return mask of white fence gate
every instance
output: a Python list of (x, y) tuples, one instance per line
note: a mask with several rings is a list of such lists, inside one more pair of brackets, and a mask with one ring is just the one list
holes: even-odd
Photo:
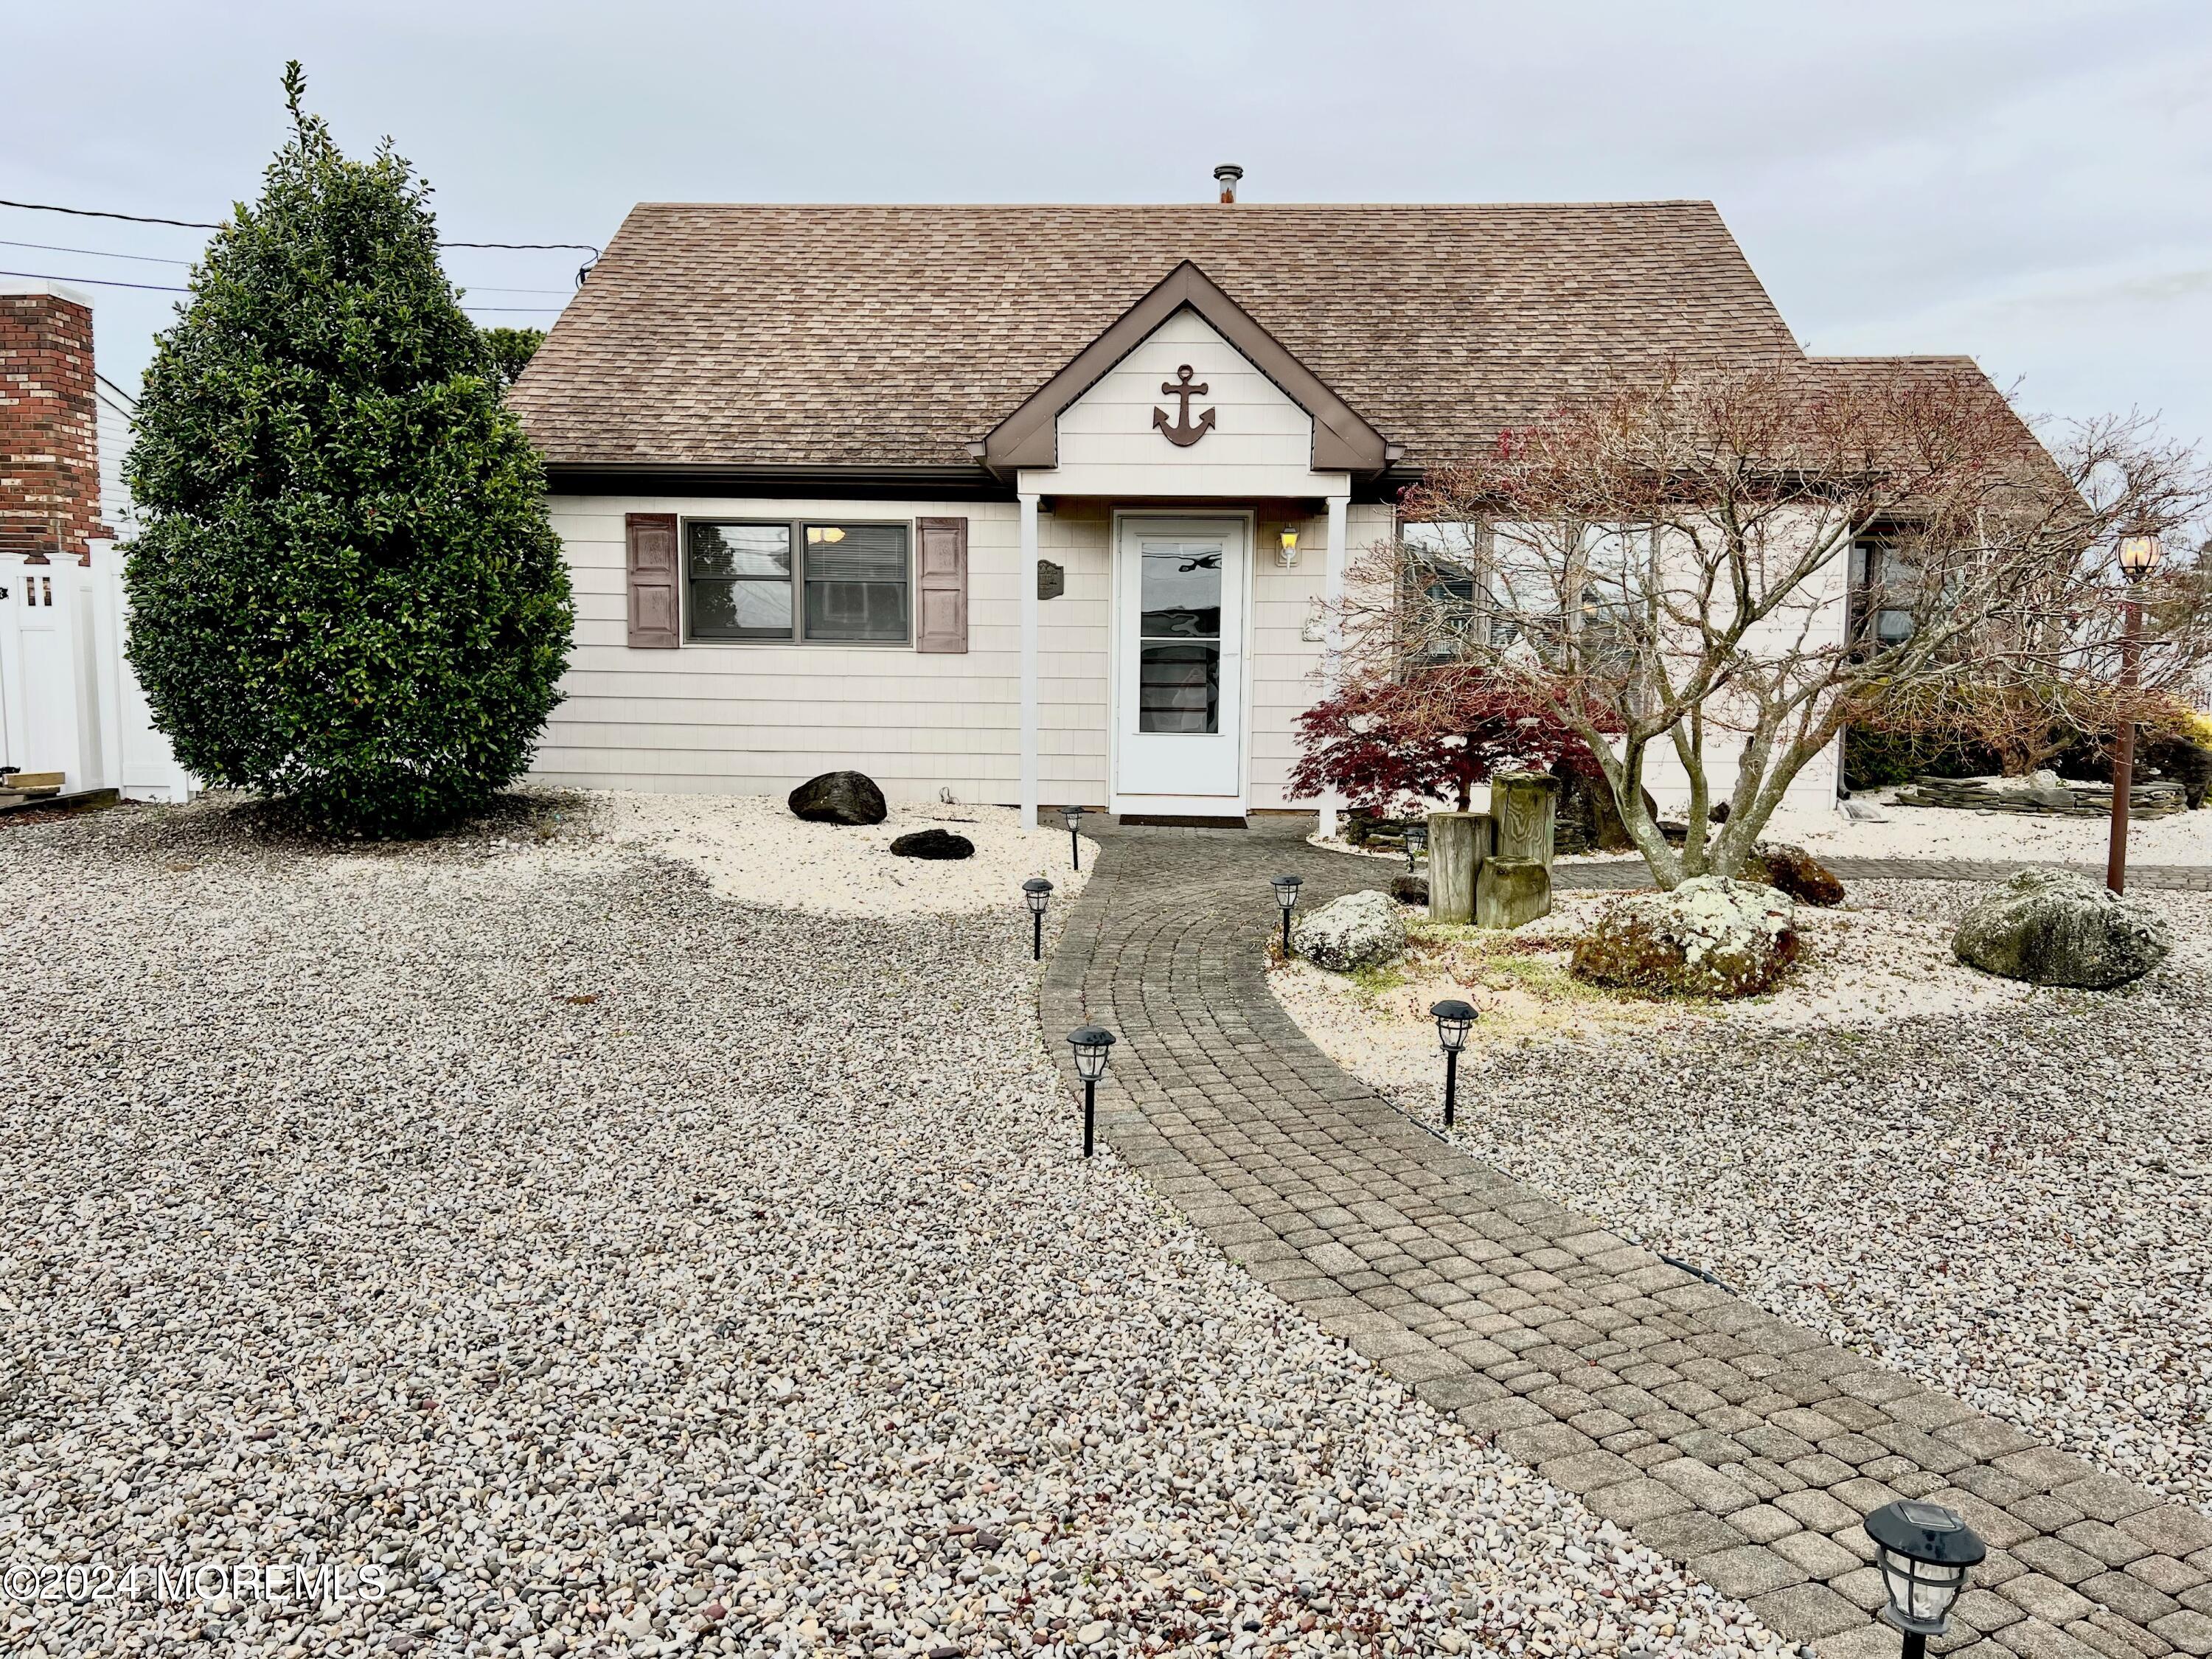
[(37, 564), (19, 555), (0, 556), (0, 763), (28, 772), (62, 772), (64, 793), (113, 787), (128, 799), (179, 801), (189, 799), (192, 782), (174, 759), (167, 739), (153, 727), (143, 695), (123, 654), (127, 616), (120, 583), (121, 556), (111, 544), (94, 543), (89, 563), (69, 557)]

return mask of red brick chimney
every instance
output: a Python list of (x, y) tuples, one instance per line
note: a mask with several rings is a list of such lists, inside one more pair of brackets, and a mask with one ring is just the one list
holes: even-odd
[(89, 540), (108, 538), (112, 533), (100, 520), (92, 310), (89, 302), (58, 284), (11, 280), (0, 283), (0, 552), (88, 556)]

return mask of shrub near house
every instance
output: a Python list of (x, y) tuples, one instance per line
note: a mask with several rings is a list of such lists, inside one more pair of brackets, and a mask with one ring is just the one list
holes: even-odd
[(297, 64), (286, 76), (295, 134), (269, 169), (262, 199), (217, 234), (194, 276), (191, 306), (160, 343), (145, 384), (129, 473), (148, 527), (130, 548), (131, 659), (182, 764), (209, 782), (260, 790), (304, 822), (377, 835), (415, 832), (477, 807), (521, 773), (556, 696), (571, 623), (568, 578), (544, 507), (539, 462), (500, 396), (499, 370), (439, 266), (427, 190), (388, 149), (367, 163), (343, 158), (320, 119), (304, 114)]

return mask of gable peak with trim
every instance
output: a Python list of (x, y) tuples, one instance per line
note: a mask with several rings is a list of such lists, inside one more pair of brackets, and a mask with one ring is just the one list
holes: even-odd
[[(983, 465), (1002, 477), (1020, 468), (1056, 469), (1060, 465), (1062, 419), (1147, 346), (1200, 344), (1229, 356), (1279, 393), (1308, 422), (1305, 462), (1308, 471), (1377, 474), (1393, 457), (1395, 447), (1309, 368), (1296, 358), (1194, 263), (1186, 259), (994, 428), (979, 447)], [(1222, 445), (1199, 458), (1203, 436), (1188, 446), (1193, 459), (1214, 462)], [(1180, 399), (1181, 392), (1164, 380), (1158, 395)], [(1233, 424), (1208, 434), (1241, 437)], [(1198, 331), (1176, 327), (1185, 318), (1202, 325)], [(1208, 368), (1205, 383), (1212, 396), (1212, 377), (1218, 372)]]

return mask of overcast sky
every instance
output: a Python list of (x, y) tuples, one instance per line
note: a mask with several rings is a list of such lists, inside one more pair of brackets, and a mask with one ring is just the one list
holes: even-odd
[[(1800, 339), (1817, 352), (1970, 352), (2033, 413), (2074, 418), (2141, 406), (2191, 441), (2212, 437), (2212, 3), (2185, 0), (1484, 0), (1440, 7), (1126, 0), (1115, 5), (656, 3), (653, 0), (240, 4), (77, 2), (9, 9), (6, 49), (17, 68), (0, 103), (0, 197), (204, 221), (250, 196), (283, 130), (281, 63), (304, 59), (312, 101), (352, 151), (389, 134), (430, 179), (447, 239), (605, 243), (634, 200), (1182, 201), (1207, 198), (1215, 161), (1243, 163), (1248, 201), (1495, 201), (1700, 198), (1714, 199)], [(189, 259), (200, 234), (0, 208), (0, 270), (160, 284), (182, 281), (183, 268), (15, 244)], [(448, 264), (484, 320), (550, 324), (559, 305), (580, 255), (454, 252)], [(132, 386), (174, 296), (95, 289), (102, 370)]]

